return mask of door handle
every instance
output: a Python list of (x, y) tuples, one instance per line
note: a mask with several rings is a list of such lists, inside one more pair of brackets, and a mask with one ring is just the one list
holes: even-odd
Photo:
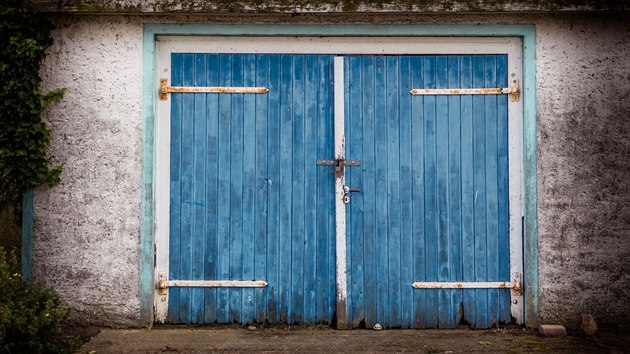
[(344, 186), (343, 189), (345, 194), (347, 194), (355, 192), (360, 192), (360, 189), (351, 188), (348, 186)]

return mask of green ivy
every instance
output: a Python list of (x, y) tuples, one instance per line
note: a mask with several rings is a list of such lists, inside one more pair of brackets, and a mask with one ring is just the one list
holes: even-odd
[(46, 94), (41, 94), (40, 66), (46, 55), (46, 50), (53, 42), (51, 35), (52, 24), (44, 15), (36, 13), (23, 6), (21, 1), (0, 0), (0, 76), (0, 209), (13, 208), (20, 210), (23, 193), (29, 188), (44, 186), (52, 187), (59, 182), (61, 166), (53, 165), (47, 152), (52, 133), (41, 119), (42, 111), (53, 102), (63, 97), (63, 89), (58, 89)]

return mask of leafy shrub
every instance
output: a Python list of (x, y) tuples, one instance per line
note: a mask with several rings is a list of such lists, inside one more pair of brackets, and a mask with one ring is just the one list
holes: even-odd
[(15, 253), (9, 253), (0, 247), (0, 353), (68, 353), (74, 350), (75, 341), (64, 339), (61, 335), (61, 324), (68, 318), (69, 310), (62, 305), (59, 296), (52, 290), (35, 283), (23, 280), (20, 275), (19, 264)]

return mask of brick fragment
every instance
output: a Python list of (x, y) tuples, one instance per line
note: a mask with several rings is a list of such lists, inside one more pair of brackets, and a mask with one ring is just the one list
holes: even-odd
[(539, 333), (543, 336), (550, 337), (558, 337), (566, 335), (566, 329), (564, 326), (560, 325), (544, 324), (545, 325), (540, 325), (538, 329)]
[(579, 325), (579, 332), (587, 336), (591, 336), (595, 334), (598, 330), (598, 328), (597, 324), (592, 315), (588, 314), (584, 314), (580, 316)]

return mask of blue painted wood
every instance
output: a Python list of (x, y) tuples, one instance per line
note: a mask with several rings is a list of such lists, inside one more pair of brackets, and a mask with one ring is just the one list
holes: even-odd
[[(363, 192), (352, 195), (348, 217), (348, 266), (350, 317), (353, 327), (378, 323), (391, 327), (453, 327), (462, 321), (478, 328), (509, 320), (509, 292), (493, 290), (410, 290), (412, 281), (505, 281), (509, 260), (507, 231), (507, 106), (504, 95), (488, 101), (488, 97), (411, 97), (407, 91), (413, 87), (490, 87), (506, 79), (506, 60), (496, 56), (349, 57), (346, 61), (347, 158), (363, 160), (362, 166), (347, 168), (347, 183)], [(269, 95), (244, 95), (194, 94), (185, 105), (186, 94), (173, 94), (172, 99), (172, 177), (171, 234), (181, 238), (170, 242), (179, 258), (171, 260), (171, 280), (174, 272), (207, 279), (263, 278), (270, 283), (266, 289), (170, 289), (168, 322), (200, 323), (261, 321), (299, 323), (331, 322), (334, 309), (335, 265), (333, 179), (332, 167), (314, 166), (314, 159), (332, 156), (332, 56), (279, 55), (206, 55), (178, 54), (173, 56), (173, 82), (186, 80), (186, 70), (203, 71), (204, 80), (194, 81), (193, 85), (257, 85), (270, 87)], [(204, 260), (200, 271), (197, 259), (201, 251)], [(186, 67), (186, 56), (194, 65)]]
[[(206, 159), (206, 173), (205, 178), (207, 211), (206, 220), (206, 240), (204, 262), (204, 279), (218, 279), (218, 257), (216, 256), (218, 248), (218, 211), (220, 206), (218, 198), (219, 144), (219, 99), (218, 95), (206, 95), (206, 107), (208, 114), (206, 134), (207, 138)], [(217, 299), (217, 290), (214, 288), (207, 288), (204, 292), (204, 323), (213, 323), (217, 321), (217, 313), (216, 309)], [(213, 86), (219, 86), (219, 74), (218, 70), (210, 70), (206, 69), (206, 85)], [(207, 68), (219, 68), (219, 54), (206, 55)]]
[[(353, 326), (372, 326), (375, 321), (387, 327), (418, 328), (452, 328), (464, 322), (481, 329), (509, 320), (509, 290), (409, 290), (413, 281), (509, 281), (509, 250), (507, 202), (507, 96), (409, 96), (409, 88), (496, 87), (507, 80), (507, 62), (504, 56), (454, 56), (383, 56), (346, 58), (346, 158), (362, 160), (361, 168), (348, 167), (346, 175), (353, 187), (362, 189), (361, 198), (352, 194), (348, 215), (348, 258), (349, 300)], [(355, 247), (362, 242), (364, 251), (360, 252)]]
[[(448, 263), (449, 281), (459, 281), (463, 279), (461, 209), (462, 197), (461, 151), (462, 149), (461, 134), (461, 96), (448, 96), (448, 103), (448, 211), (449, 241), (448, 245), (449, 257)], [(446, 69), (447, 79), (446, 87), (461, 87), (460, 77), (461, 73), (461, 56), (448, 56)], [(463, 290), (450, 290), (448, 321), (450, 327), (455, 326), (460, 323), (460, 306), (463, 302)]]
[[(508, 111), (508, 98), (500, 95), (497, 99), (497, 120), (498, 169), (498, 237), (499, 279), (511, 279), (510, 269), (509, 252), (509, 202), (508, 179), (508, 120), (501, 117), (507, 117)], [(499, 290), (499, 323), (507, 323), (511, 320), (510, 303), (510, 292), (507, 290)], [(497, 55), (497, 85), (504, 87), (508, 87), (507, 55)]]
[[(256, 251), (255, 247), (256, 243), (254, 238), (256, 225), (254, 221), (255, 213), (255, 205), (254, 195), (256, 187), (256, 120), (257, 114), (256, 95), (243, 95), (243, 101), (243, 194), (242, 198), (243, 206), (242, 250), (243, 248), (242, 260), (243, 270), (242, 279), (255, 279), (255, 273), (254, 262)], [(254, 289), (245, 287), (242, 291), (241, 303), (242, 307), (241, 323), (252, 323), (255, 318), (255, 312)], [(243, 86), (256, 86), (256, 55), (243, 55)]]
[[(267, 218), (269, 209), (268, 202), (270, 198), (268, 183), (268, 163), (269, 159), (267, 155), (268, 147), (268, 127), (269, 101), (270, 95), (255, 95), (255, 190), (254, 213), (254, 251), (254, 279), (265, 279), (267, 266), (268, 242), (268, 229)], [(256, 64), (255, 72), (256, 86), (269, 86), (270, 56), (259, 56), (255, 58)], [(255, 313), (254, 320), (260, 324), (267, 319), (267, 294), (265, 289), (254, 289), (255, 307)]]
[(168, 323), (248, 323), (252, 322), (331, 323), (333, 318), (335, 273), (334, 264), (334, 175), (331, 167), (317, 166), (314, 161), (319, 158), (331, 158), (333, 151), (332, 56), (173, 54), (172, 83), (185, 86), (267, 86), (271, 92), (263, 95), (241, 94), (173, 94), (171, 132), (171, 226), (170, 279), (243, 280), (264, 279), (269, 285), (263, 289), (234, 288), (228, 289), (170, 288)]

